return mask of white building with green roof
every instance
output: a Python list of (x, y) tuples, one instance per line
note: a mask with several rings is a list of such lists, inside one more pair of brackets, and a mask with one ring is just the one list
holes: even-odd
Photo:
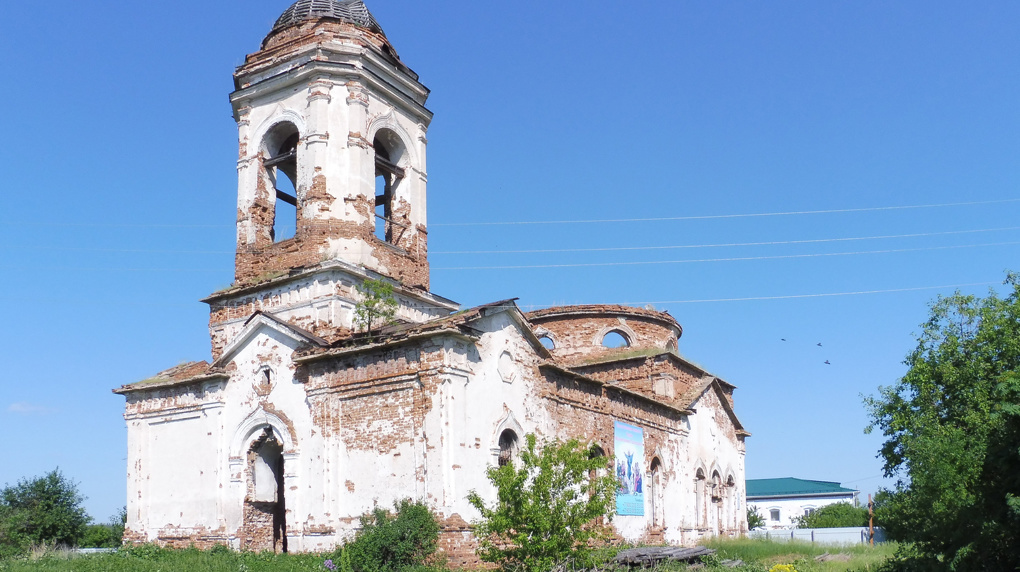
[(857, 506), (859, 491), (843, 487), (837, 482), (810, 480), (787, 477), (788, 478), (746, 479), (746, 498), (748, 507), (756, 507), (758, 511), (766, 520), (766, 527), (772, 529), (791, 528), (796, 526), (793, 519), (810, 513), (824, 506), (841, 502)]

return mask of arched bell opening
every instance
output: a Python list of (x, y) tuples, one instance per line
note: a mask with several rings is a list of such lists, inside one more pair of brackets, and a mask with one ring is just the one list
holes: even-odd
[(401, 166), (405, 161), (406, 149), (400, 137), (394, 132), (388, 129), (381, 129), (375, 136), (373, 143), (375, 154), (375, 235), (379, 240), (393, 244), (398, 244), (404, 230), (408, 228), (406, 217), (398, 217), (395, 211), (397, 193), (406, 176), (406, 170)]

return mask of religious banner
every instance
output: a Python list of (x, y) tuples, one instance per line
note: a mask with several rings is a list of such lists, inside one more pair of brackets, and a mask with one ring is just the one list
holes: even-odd
[(615, 422), (614, 445), (615, 469), (619, 484), (616, 497), (617, 514), (621, 516), (644, 516), (643, 477), (643, 470), (642, 463), (644, 458), (643, 437), (643, 432), (641, 428), (617, 421)]

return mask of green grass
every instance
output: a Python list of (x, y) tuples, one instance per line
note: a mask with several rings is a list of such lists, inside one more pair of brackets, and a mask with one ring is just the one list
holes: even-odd
[(0, 572), (271, 572), (324, 572), (324, 556), (303, 554), (297, 555), (277, 555), (270, 553), (237, 553), (191, 550), (154, 550), (147, 553), (135, 554), (123, 552), (111, 554), (85, 555), (73, 555), (57, 552), (34, 559), (0, 561)]
[[(748, 564), (745, 570), (766, 570), (777, 564), (792, 564), (798, 572), (859, 572), (874, 571), (895, 553), (897, 546), (894, 542), (879, 544), (874, 547), (859, 544), (842, 546), (836, 545), (813, 544), (809, 542), (793, 541), (779, 541), (746, 539), (716, 539), (704, 542), (703, 545), (717, 550), (718, 559), (739, 559)], [(825, 553), (847, 559), (833, 560), (822, 562), (814, 560)]]
[[(324, 572), (326, 556), (313, 554), (277, 555), (270, 553), (236, 553), (224, 550), (200, 551), (195, 549), (181, 550), (167, 550), (148, 545), (112, 554), (78, 556), (59, 551), (50, 551), (29, 559), (0, 561), (0, 572)], [(895, 552), (897, 545), (888, 543), (871, 547), (863, 545), (838, 546), (813, 544), (805, 542), (779, 542), (767, 540), (738, 539), (706, 541), (703, 545), (718, 550), (715, 558), (709, 559), (701, 570), (708, 572), (734, 571), (739, 572), (766, 572), (775, 564), (792, 564), (797, 572), (873, 572)], [(684, 572), (693, 568), (684, 564), (666, 564), (655, 567), (651, 572)], [(814, 558), (827, 553), (833, 555), (846, 555), (846, 559), (820, 562)], [(735, 568), (722, 567), (721, 560), (742, 560), (745, 565)], [(616, 572), (628, 572), (624, 566)]]

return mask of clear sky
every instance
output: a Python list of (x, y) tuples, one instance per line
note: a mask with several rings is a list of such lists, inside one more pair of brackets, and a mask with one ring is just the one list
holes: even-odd
[[(1020, 2), (746, 1), (518, 2), (366, 0), (402, 57), (434, 92), (427, 106), (436, 113), (429, 135), (429, 217), (433, 291), (468, 306), (514, 296), (525, 309), (573, 303), (653, 304), (677, 317), (685, 329), (679, 348), (685, 356), (737, 386), (737, 412), (748, 429), (747, 477), (794, 477), (838, 481), (871, 493), (884, 483), (861, 397), (897, 380), (931, 298), (955, 290), (983, 294), (1018, 265), (1020, 234)], [(5, 167), (0, 208), (0, 428), (6, 445), (0, 484), (59, 468), (79, 483), (91, 515), (104, 521), (125, 503), (125, 433), (122, 398), (109, 391), (187, 360), (208, 359), (207, 308), (197, 300), (232, 282), (237, 142), (228, 99), (233, 70), (267, 33), (288, 0), (140, 2), (6, 0), (0, 3), (0, 159)]]

